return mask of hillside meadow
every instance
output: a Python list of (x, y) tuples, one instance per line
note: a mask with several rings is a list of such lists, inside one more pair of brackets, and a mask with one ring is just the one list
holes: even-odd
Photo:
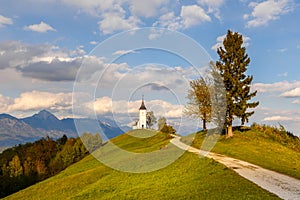
[[(256, 185), (241, 177), (231, 170), (211, 159), (205, 158), (199, 158), (196, 154), (186, 152), (174, 162), (166, 167), (158, 170), (146, 173), (131, 173), (114, 170), (106, 166), (101, 163), (91, 155), (72, 165), (57, 175), (5, 198), (6, 199), (109, 199), (278, 199), (276, 196), (264, 190)], [(134, 152), (164, 151), (168, 148), (177, 148), (171, 145), (166, 146), (169, 142), (170, 138), (166, 135), (159, 132), (132, 132), (125, 134), (113, 139), (112, 142), (121, 148)], [(151, 137), (133, 137), (132, 134), (151, 135)]]
[[(272, 170), (294, 177), (300, 179), (300, 142), (299, 138), (292, 135), (284, 130), (281, 130), (275, 127), (254, 124), (252, 127), (245, 127), (234, 131), (234, 137), (227, 139), (225, 135), (221, 135), (218, 141), (211, 151), (249, 162), (260, 166), (264, 168)], [(181, 139), (183, 142), (188, 143), (197, 148), (201, 148), (202, 143), (206, 136), (202, 131), (196, 134), (192, 134)]]

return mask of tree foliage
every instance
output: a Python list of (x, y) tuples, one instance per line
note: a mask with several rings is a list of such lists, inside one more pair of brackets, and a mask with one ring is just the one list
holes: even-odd
[(158, 121), (158, 130), (162, 133), (167, 134), (168, 137), (171, 137), (170, 134), (176, 134), (176, 131), (173, 127), (173, 126), (167, 124), (167, 121), (165, 117), (160, 117)]
[(19, 158), (18, 155), (15, 155), (11, 161), (9, 163), (9, 168), (8, 166), (9, 172), (9, 176), (12, 177), (17, 177), (23, 174), (23, 168), (22, 166)]
[[(63, 137), (56, 140), (49, 138), (43, 138), (33, 143), (29, 143), (22, 145), (15, 146), (4, 151), (0, 154), (0, 198), (8, 195), (31, 185), (37, 182), (56, 174), (73, 163), (78, 161), (89, 153), (83, 144), (80, 138), (72, 138), (68, 139), (65, 135)], [(100, 134), (96, 135), (88, 134), (94, 142), (98, 143), (101, 139)]]
[(226, 91), (224, 85), (222, 75), (221, 77), (220, 72), (213, 61), (211, 61), (210, 64), (210, 71), (207, 83), (210, 87), (210, 94), (212, 107), (211, 110), (211, 122), (215, 125), (213, 126), (218, 127), (219, 131), (224, 129), (225, 118), (226, 112)]
[(245, 122), (248, 122), (249, 117), (254, 114), (254, 111), (249, 111), (249, 108), (254, 108), (260, 103), (256, 102), (249, 103), (249, 100), (255, 96), (257, 92), (250, 92), (250, 86), (253, 79), (253, 76), (246, 75), (247, 68), (250, 62), (250, 59), (246, 53), (246, 49), (243, 45), (243, 37), (239, 33), (228, 30), (227, 36), (225, 38), (223, 42), (224, 47), (220, 47), (217, 52), (219, 55), (219, 59), (216, 63), (217, 68), (219, 69), (224, 81), (224, 86), (226, 90), (226, 102), (227, 106), (226, 115), (226, 121), (228, 136), (230, 137), (233, 135), (232, 130), (232, 123), (235, 116), (241, 119), (242, 126)]
[(162, 129), (166, 124), (167, 121), (165, 117), (161, 117), (159, 118), (157, 124), (158, 122), (158, 129), (159, 131), (162, 130)]
[(203, 130), (205, 131), (207, 130), (206, 126), (206, 122), (209, 122), (211, 119), (212, 110), (211, 98), (210, 94), (209, 87), (206, 83), (205, 79), (202, 77), (198, 79), (190, 81), (190, 89), (188, 90), (188, 94), (187, 96), (188, 102), (186, 106), (184, 111), (185, 115), (190, 116), (194, 118), (199, 118), (202, 120), (203, 124)]
[(162, 133), (171, 134), (176, 134), (176, 131), (173, 127), (173, 126), (165, 124), (163, 128), (160, 130)]
[(147, 111), (146, 118), (146, 123), (148, 128), (152, 128), (152, 126), (156, 123), (157, 123), (156, 117), (155, 116), (153, 112), (154, 111), (149, 111), (148, 113)]
[(90, 133), (83, 133), (81, 137), (81, 139), (83, 143), (90, 152), (92, 152), (99, 148), (102, 144), (102, 139), (100, 135), (99, 134), (99, 133), (94, 134), (94, 135)]

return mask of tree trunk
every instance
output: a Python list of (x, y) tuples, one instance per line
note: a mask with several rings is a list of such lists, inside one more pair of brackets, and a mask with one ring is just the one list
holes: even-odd
[(227, 128), (227, 138), (233, 137), (232, 125), (229, 125)]
[(203, 119), (203, 131), (206, 132), (207, 130), (206, 125), (206, 121), (207, 120)]

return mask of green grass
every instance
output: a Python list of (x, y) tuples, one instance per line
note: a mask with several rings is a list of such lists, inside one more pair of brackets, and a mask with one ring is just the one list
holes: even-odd
[[(93, 157), (89, 156), (69, 167), (59, 174), (10, 196), (5, 199), (82, 199), (278, 199), (275, 195), (271, 194), (245, 179), (241, 177), (231, 170), (213, 160), (206, 158), (200, 158), (194, 154), (186, 152), (170, 165), (159, 170), (147, 173), (131, 173), (121, 172), (110, 168), (104, 165)], [(149, 152), (149, 149), (159, 152), (174, 148), (172, 145), (166, 146), (169, 140), (165, 135), (159, 133), (149, 138), (136, 138), (129, 134), (122, 135), (113, 139), (113, 143), (127, 150), (138, 152)]]
[(132, 130), (118, 137), (111, 140), (112, 143), (123, 149), (125, 149), (129, 151), (138, 153), (145, 152), (151, 152), (162, 147), (163, 147), (169, 143), (168, 137), (167, 135), (162, 133), (158, 134), (157, 135), (158, 132), (151, 130)]
[[(279, 136), (276, 139), (273, 134), (267, 132), (271, 130), (268, 128), (263, 132), (254, 128), (243, 132), (237, 131), (234, 132), (234, 137), (226, 139), (226, 136), (221, 136), (216, 144), (212, 150), (214, 152), (222, 154), (249, 162), (260, 166), (269, 169), (294, 177), (300, 179), (300, 154), (297, 150), (300, 146), (297, 141), (293, 142), (291, 141), (288, 143)], [(199, 149), (206, 135), (201, 132), (196, 135), (192, 145), (193, 146)], [(191, 135), (181, 139), (185, 142), (191, 142), (193, 135)]]

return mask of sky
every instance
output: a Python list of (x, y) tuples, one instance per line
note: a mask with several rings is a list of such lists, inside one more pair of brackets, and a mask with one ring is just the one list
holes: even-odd
[(253, 75), (252, 90), (259, 92), (253, 100), (260, 102), (249, 122), (277, 126), (281, 124), (296, 135), (300, 135), (300, 31), (298, 19), (300, 19), (300, 4), (295, 0), (188, 0), (184, 1), (166, 0), (153, 0), (149, 1), (131, 0), (2, 0), (0, 10), (0, 113), (7, 113), (19, 117), (29, 116), (45, 108), (60, 118), (71, 117), (88, 117), (96, 115), (113, 117), (123, 125), (130, 125), (136, 118), (142, 95), (144, 94), (147, 108), (154, 111), (157, 117), (164, 116), (173, 124), (183, 123), (182, 110), (185, 104), (189, 80), (205, 75), (205, 69), (209, 60), (218, 61), (217, 49), (221, 46), (228, 29), (243, 34), (244, 44), (251, 61), (246, 74)]

